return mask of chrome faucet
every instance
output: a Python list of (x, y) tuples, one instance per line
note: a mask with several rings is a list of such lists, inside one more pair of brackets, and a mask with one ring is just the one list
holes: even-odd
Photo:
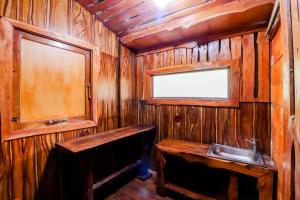
[(253, 138), (250, 138), (245, 140), (250, 143), (252, 145), (252, 149), (255, 153), (257, 150), (257, 139)]

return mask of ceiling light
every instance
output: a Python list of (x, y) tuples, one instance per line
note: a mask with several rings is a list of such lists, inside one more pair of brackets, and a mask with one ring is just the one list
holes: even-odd
[(154, 0), (155, 5), (160, 8), (164, 8), (172, 1), (174, 0)]

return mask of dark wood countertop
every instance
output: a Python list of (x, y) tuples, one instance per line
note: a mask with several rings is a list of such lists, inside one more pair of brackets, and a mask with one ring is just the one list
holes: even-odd
[(133, 126), (122, 128), (116, 129), (105, 132), (94, 134), (96, 135), (91, 135), (85, 136), (78, 138), (69, 140), (65, 142), (57, 143), (56, 142), (56, 147), (61, 150), (66, 152), (69, 153), (73, 154), (98, 147), (102, 145), (110, 143), (115, 141), (121, 139), (151, 131), (155, 130), (155, 126), (149, 125), (135, 125), (137, 126)]
[(180, 140), (165, 139), (156, 145), (157, 148), (164, 153), (166, 153), (182, 157), (190, 162), (195, 162), (202, 163), (210, 167), (215, 168), (225, 169), (256, 177), (259, 177), (265, 174), (272, 173), (276, 170), (272, 163), (272, 159), (268, 156), (263, 156), (263, 158), (267, 164), (264, 166), (253, 165), (239, 162), (221, 159), (210, 157), (207, 154), (209, 150), (210, 145)]

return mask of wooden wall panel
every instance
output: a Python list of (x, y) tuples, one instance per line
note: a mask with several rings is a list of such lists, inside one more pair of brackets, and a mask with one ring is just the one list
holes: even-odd
[(272, 93), (271, 97), (272, 105), (272, 151), (272, 156), (278, 169), (277, 199), (300, 199), (300, 142), (299, 137), (300, 133), (299, 112), (299, 73), (299, 69), (300, 60), (299, 47), (300, 42), (299, 37), (300, 24), (299, 11), (299, 0), (287, 0), (289, 1), (280, 0), (280, 11), (277, 17), (280, 18), (280, 23), (274, 30), (271, 45), (271, 71)]
[(123, 47), (121, 48), (120, 73), (120, 100), (121, 106), (120, 115), (121, 127), (124, 127), (136, 124), (137, 122), (137, 90), (139, 90), (136, 86), (137, 78), (136, 73), (137, 75), (136, 66), (135, 55), (127, 49)]
[[(97, 89), (98, 117), (98, 126), (93, 128), (76, 130), (60, 133), (49, 134), (19, 139), (5, 142), (0, 144), (0, 200), (22, 199), (26, 200), (37, 199), (61, 199), (63, 191), (60, 168), (56, 152), (54, 149), (55, 143), (73, 138), (75, 138), (118, 127), (117, 94), (117, 74), (118, 52), (119, 39), (76, 2), (71, 0), (5, 0), (0, 2), (0, 15), (64, 34), (89, 42), (100, 47), (101, 55), (101, 62), (99, 66), (95, 66), (98, 72), (93, 76), (98, 79)], [(123, 73), (130, 75), (127, 78), (131, 81), (129, 85), (122, 89), (125, 93), (128, 88), (131, 100), (135, 100), (135, 91), (131, 91), (135, 84), (134, 77), (134, 72), (135, 58), (131, 52), (123, 48), (127, 53), (123, 55), (123, 60), (130, 60), (129, 67), (123, 68)], [(132, 103), (126, 107), (127, 112), (132, 110), (130, 124), (135, 123), (134, 118), (136, 104)]]
[(271, 83), (272, 87), (271, 98), (271, 122), (272, 144), (272, 157), (277, 167), (278, 171), (278, 176), (277, 195), (278, 199), (284, 199), (285, 194), (283, 193), (284, 188), (285, 172), (284, 162), (281, 162), (287, 158), (284, 157), (285, 145), (285, 120), (284, 93), (284, 85), (283, 52), (282, 45), (283, 47), (283, 34), (282, 29), (283, 28), (279, 27), (271, 42)]
[[(269, 79), (269, 65), (267, 61), (268, 48), (265, 41), (260, 37), (265, 33), (259, 32), (259, 36), (257, 41), (254, 40), (254, 33), (227, 38), (200, 45), (192, 48), (180, 48), (163, 51), (152, 52), (148, 54), (137, 55), (137, 63), (138, 97), (139, 101), (138, 110), (138, 119), (139, 123), (155, 124), (158, 128), (157, 141), (167, 138), (181, 139), (205, 143), (221, 143), (239, 147), (250, 148), (250, 144), (245, 140), (255, 136), (258, 140), (258, 149), (262, 152), (269, 155), (270, 151), (271, 138), (270, 133), (270, 111), (269, 90), (264, 93), (258, 93), (258, 98), (254, 98), (255, 78), (255, 74), (253, 70), (255, 69), (255, 54), (254, 47), (257, 46), (259, 51), (266, 52), (262, 57), (258, 58), (259, 62), (258, 68), (260, 73), (258, 77), (259, 84), (261, 88), (267, 88), (270, 86)], [(147, 105), (143, 100), (143, 93), (142, 89), (143, 81), (143, 72), (148, 69), (152, 69), (158, 67), (166, 67), (178, 64), (189, 63), (193, 63), (201, 61), (227, 60), (230, 59), (241, 59), (241, 70), (244, 78), (241, 82), (241, 88), (243, 88), (240, 93), (241, 100), (246, 102), (241, 102), (239, 108), (231, 108), (192, 106)], [(258, 42), (256, 46), (254, 42)]]
[[(243, 55), (242, 77), (242, 82), (243, 82), (242, 86), (242, 90), (241, 101), (248, 102), (252, 102), (254, 98), (254, 94), (255, 78), (254, 76), (255, 72), (255, 60), (254, 39), (254, 34), (247, 34), (242, 37)], [(246, 83), (248, 84), (243, 84)]]

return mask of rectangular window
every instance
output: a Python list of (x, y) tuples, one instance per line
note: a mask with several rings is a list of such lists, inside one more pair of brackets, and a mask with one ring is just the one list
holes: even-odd
[(195, 64), (174, 66), (154, 69), (146, 71), (144, 77), (144, 98), (148, 104), (154, 104), (161, 105), (159, 104), (176, 105), (191, 105), (212, 106), (235, 107), (239, 107), (239, 89), (240, 71), (239, 60), (226, 60), (228, 61), (205, 62)]
[(1, 142), (18, 138), (44, 134), (62, 132), (93, 127), (97, 126), (97, 111), (95, 91), (96, 80), (92, 78), (93, 70), (97, 69), (99, 58), (99, 49), (91, 44), (69, 37), (55, 33), (17, 21), (1, 17), (0, 22), (1, 41), (5, 41), (5, 48), (0, 48), (1, 61), (0, 74), (0, 102), (1, 118), (0, 120)]
[(171, 74), (157, 75), (153, 76), (153, 98), (174, 98), (178, 97), (183, 98), (218, 98), (229, 99), (229, 69), (227, 68), (225, 69), (209, 70), (190, 72), (186, 72)]

